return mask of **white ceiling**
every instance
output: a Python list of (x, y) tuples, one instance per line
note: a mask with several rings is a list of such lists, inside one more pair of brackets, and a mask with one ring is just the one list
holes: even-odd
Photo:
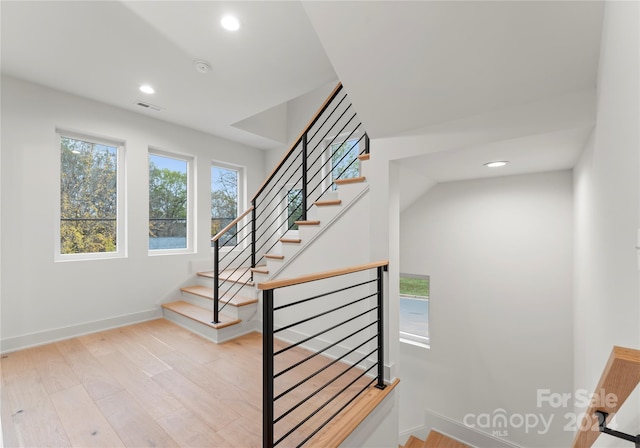
[[(3, 73), (265, 149), (281, 146), (287, 128), (280, 123), (270, 132), (263, 125), (286, 119), (286, 102), (340, 78), (372, 138), (424, 132), (443, 122), (596, 88), (603, 5), (600, 1), (247, 1), (0, 1)], [(572, 167), (590, 130), (581, 123), (579, 128), (574, 127), (538, 136), (523, 136), (491, 144), (468, 145), (455, 151), (409, 159), (403, 165), (430, 178), (429, 182), (487, 176), (478, 163), (497, 151), (511, 154), (511, 174)], [(220, 28), (219, 19), (227, 11), (238, 15), (244, 26), (234, 34)], [(213, 68), (206, 76), (195, 71), (194, 60), (207, 60)], [(163, 107), (161, 112), (144, 110), (134, 104), (140, 99)], [(148, 97), (137, 90), (141, 83), (151, 83), (158, 93)]]
[[(241, 130), (233, 125), (338, 79), (299, 2), (224, 1), (10, 1), (1, 1), (2, 73), (20, 78), (262, 148), (278, 146), (277, 140), (266, 138)], [(242, 20), (240, 32), (231, 33), (221, 28), (218, 21), (226, 13), (233, 13)], [(212, 69), (208, 74), (197, 73), (194, 64), (197, 59), (210, 62)], [(163, 107), (161, 112), (145, 110), (134, 104), (139, 100)], [(155, 87), (156, 94), (149, 96), (139, 92), (137, 87), (146, 82)]]

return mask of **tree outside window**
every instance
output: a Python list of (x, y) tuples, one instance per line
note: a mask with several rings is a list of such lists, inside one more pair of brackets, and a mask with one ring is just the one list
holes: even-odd
[(60, 254), (115, 253), (118, 249), (118, 147), (70, 137), (61, 136), (60, 200)]
[[(238, 195), (239, 187), (239, 170), (213, 165), (211, 169), (211, 235), (214, 236), (238, 217), (238, 208), (239, 200)], [(236, 224), (219, 240), (221, 246), (236, 246), (238, 239), (238, 225)]]
[(187, 160), (151, 153), (149, 153), (149, 250), (176, 249), (186, 249), (188, 245), (187, 237), (188, 227), (188, 170), (189, 164)]

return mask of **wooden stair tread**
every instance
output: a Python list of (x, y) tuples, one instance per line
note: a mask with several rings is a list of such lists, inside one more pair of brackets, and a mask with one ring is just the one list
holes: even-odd
[(263, 274), (269, 274), (269, 270), (263, 268), (259, 268), (257, 267), (255, 268), (250, 268), (250, 271), (254, 273)]
[(370, 154), (360, 154), (358, 157), (359, 160), (362, 161), (370, 160)]
[[(213, 300), (214, 293), (213, 288), (208, 287), (199, 285), (194, 285), (181, 288), (181, 291), (208, 299)], [(218, 299), (222, 303), (228, 303), (229, 305), (239, 307), (244, 306), (258, 302), (258, 299), (239, 295), (230, 298), (223, 296)]]
[(317, 220), (309, 220), (307, 221), (295, 221), (295, 224), (299, 226), (304, 226), (319, 225), (321, 221)]
[(283, 243), (290, 244), (297, 244), (301, 243), (302, 240), (297, 238), (281, 238), (279, 241)]
[(341, 205), (342, 203), (342, 201), (338, 199), (333, 199), (335, 200), (324, 200), (316, 201), (314, 204), (317, 206), (328, 206)]
[(203, 324), (216, 329), (224, 328), (241, 322), (241, 320), (223, 314), (219, 314), (220, 322), (216, 324), (212, 323), (213, 317), (213, 311), (182, 301), (173, 302), (162, 304), (162, 308), (169, 310)]
[(359, 177), (348, 178), (342, 179), (337, 179), (333, 182), (337, 185), (342, 185), (347, 184), (364, 182), (366, 179), (363, 175)]
[(268, 259), (282, 260), (285, 258), (284, 255), (272, 254), (265, 254), (264, 257)]
[(423, 444), (426, 443), (414, 436), (410, 436), (406, 443), (405, 442), (404, 448), (423, 448)]
[(469, 446), (459, 441), (449, 437), (435, 430), (431, 430), (426, 440), (422, 446), (422, 448), (470, 448)]
[(378, 389), (372, 386), (359, 397), (350, 404), (345, 410), (332, 420), (313, 437), (308, 442), (307, 448), (337, 448), (353, 431), (388, 395), (399, 383), (399, 379), (396, 379), (383, 390)]

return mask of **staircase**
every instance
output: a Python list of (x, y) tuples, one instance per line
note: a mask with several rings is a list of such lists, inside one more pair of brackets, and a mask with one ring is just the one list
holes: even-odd
[(214, 275), (213, 271), (197, 272), (194, 284), (180, 289), (181, 295), (180, 300), (162, 304), (163, 316), (168, 319), (218, 344), (258, 329), (258, 283), (274, 279), (314, 241), (353, 205), (368, 192), (368, 185), (363, 174), (369, 154), (358, 156), (360, 163), (360, 177), (336, 180), (337, 190), (330, 193), (322, 200), (316, 201), (310, 210), (307, 221), (296, 221), (299, 230), (286, 232), (279, 240), (270, 253), (263, 255), (266, 263), (253, 267), (229, 268), (219, 273), (219, 280), (233, 285), (219, 299), (224, 308), (220, 314), (218, 323), (212, 323), (212, 315), (214, 295), (213, 283)]
[(470, 446), (434, 430), (432, 430), (425, 441), (413, 436), (410, 436), (405, 445), (399, 448), (471, 448)]

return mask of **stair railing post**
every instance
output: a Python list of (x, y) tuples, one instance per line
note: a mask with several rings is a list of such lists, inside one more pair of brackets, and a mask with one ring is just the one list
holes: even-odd
[(304, 133), (302, 139), (302, 204), (301, 202), (302, 211), (301, 220), (306, 222), (307, 218), (307, 201), (308, 167), (307, 163), (308, 159), (307, 148), (308, 143), (307, 138), (307, 133)]
[(273, 316), (274, 312), (273, 307), (273, 289), (263, 290), (263, 448), (273, 448), (274, 436), (273, 424), (274, 416), (274, 369)]
[(252, 215), (251, 220), (251, 268), (256, 268), (256, 210), (257, 198), (254, 198), (252, 201), (253, 208), (251, 214)]
[(367, 133), (365, 133), (364, 136), (365, 144), (365, 148), (364, 152), (365, 154), (369, 154), (370, 152), (370, 139)]
[(384, 311), (383, 307), (384, 303), (383, 277), (384, 267), (380, 265), (377, 269), (377, 342), (378, 346), (377, 351), (377, 381), (376, 388), (380, 389), (384, 389), (386, 386), (384, 382), (384, 340), (383, 336), (384, 332)]
[(213, 280), (213, 324), (219, 323), (219, 239), (214, 240), (214, 257)]

